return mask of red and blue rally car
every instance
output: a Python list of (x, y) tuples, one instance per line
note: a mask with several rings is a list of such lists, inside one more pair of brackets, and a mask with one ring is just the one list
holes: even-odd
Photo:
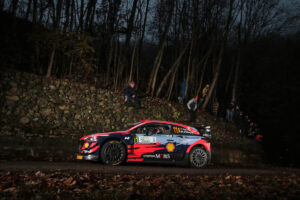
[(105, 164), (112, 165), (118, 165), (125, 161), (128, 162), (162, 162), (188, 164), (196, 168), (201, 168), (207, 165), (211, 159), (211, 151), (210, 144), (207, 137), (205, 137), (195, 128), (185, 125), (171, 122), (150, 120), (142, 120), (126, 131), (122, 131), (102, 133), (98, 133), (82, 137), (80, 140), (79, 150), (79, 154), (77, 154), (77, 159), (84, 160), (101, 161)]

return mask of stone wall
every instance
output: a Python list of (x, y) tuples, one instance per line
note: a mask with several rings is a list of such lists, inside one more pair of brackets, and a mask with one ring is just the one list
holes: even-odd
[(169, 103), (162, 103), (157, 100), (152, 100), (142, 99), (142, 104), (144, 108), (140, 109), (124, 106), (123, 98), (122, 94), (106, 90), (96, 88), (86, 84), (72, 82), (67, 79), (44, 79), (44, 77), (36, 76), (31, 74), (10, 72), (3, 75), (0, 87), (3, 95), (1, 98), (1, 123), (6, 124), (18, 124), (32, 127), (63, 128), (69, 128), (75, 130), (103, 131), (124, 129), (129, 124), (144, 119), (171, 120), (175, 121), (182, 117), (180, 113), (185, 113), (179, 111)]

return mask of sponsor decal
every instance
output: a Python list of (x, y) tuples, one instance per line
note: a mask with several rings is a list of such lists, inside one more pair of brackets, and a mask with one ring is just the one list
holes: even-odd
[(126, 137), (123, 139), (128, 140), (130, 139), (130, 137)]
[(144, 157), (142, 158), (146, 158), (161, 159), (170, 159), (170, 157), (171, 159), (170, 154), (147, 154), (142, 156)]
[(175, 134), (191, 134), (193, 133), (189, 130), (181, 127), (173, 126), (173, 130)]
[(170, 154), (161, 154), (163, 159), (170, 159)]
[(155, 144), (156, 142), (156, 137), (143, 136), (139, 136), (134, 138), (134, 143), (137, 144)]
[(150, 155), (143, 155), (143, 158), (156, 158), (156, 155), (152, 154)]
[(168, 143), (166, 146), (167, 151), (170, 152), (174, 152), (175, 149), (175, 145), (172, 143)]
[(84, 145), (85, 148), (88, 148), (89, 144), (89, 143), (86, 142)]

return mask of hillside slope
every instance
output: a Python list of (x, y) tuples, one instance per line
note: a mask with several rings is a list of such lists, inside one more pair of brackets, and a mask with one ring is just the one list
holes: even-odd
[[(141, 100), (143, 108), (139, 109), (124, 106), (123, 98), (122, 94), (115, 92), (96, 88), (91, 85), (73, 82), (67, 79), (48, 79), (31, 74), (12, 71), (2, 74), (0, 87), (1, 93), (1, 99), (0, 104), (1, 108), (0, 119), (1, 126), (0, 133), (2, 148), (0, 151), (4, 157), (13, 152), (18, 156), (26, 157), (46, 157), (51, 155), (57, 159), (67, 154), (70, 159), (76, 151), (78, 139), (84, 134), (114, 130), (124, 130), (134, 122), (145, 119), (161, 120), (172, 121), (186, 124), (188, 120), (188, 113), (184, 105), (167, 102), (161, 99), (143, 98)], [(225, 122), (221, 120), (215, 121), (212, 116), (204, 112), (198, 111), (197, 116), (197, 122), (200, 124), (211, 125), (213, 134), (212, 140), (213, 158), (213, 163), (238, 164), (245, 164), (261, 162), (262, 156), (262, 149), (260, 145), (254, 141), (241, 136), (237, 131), (234, 124)]]

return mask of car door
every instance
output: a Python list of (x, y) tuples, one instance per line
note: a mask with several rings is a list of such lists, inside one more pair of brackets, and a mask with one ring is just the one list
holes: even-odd
[(185, 154), (189, 146), (194, 143), (198, 141), (200, 138), (187, 129), (181, 126), (177, 125), (173, 125), (172, 128), (173, 134), (173, 138), (176, 145), (175, 149), (176, 159), (176, 160), (180, 160), (184, 159)]
[(171, 127), (166, 124), (153, 123), (147, 124), (143, 126), (135, 133), (134, 138), (134, 145), (133, 143), (134, 148), (133, 153), (139, 156), (146, 161), (170, 161), (174, 158), (173, 153), (175, 150), (175, 141), (171, 132), (170, 131)]

